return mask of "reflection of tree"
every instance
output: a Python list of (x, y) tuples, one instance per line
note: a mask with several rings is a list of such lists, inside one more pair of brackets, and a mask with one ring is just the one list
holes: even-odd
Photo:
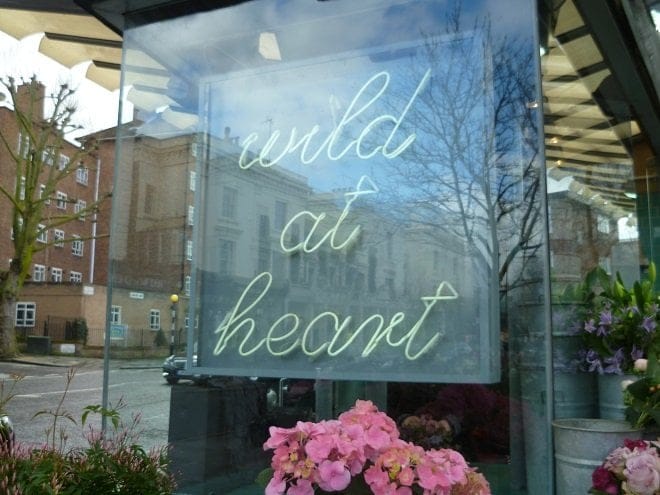
[(520, 285), (525, 262), (538, 248), (540, 207), (538, 203), (539, 181), (537, 131), (538, 126), (531, 103), (535, 98), (534, 58), (528, 44), (494, 37), (488, 21), (481, 21), (468, 32), (461, 25), (461, 14), (456, 8), (447, 20), (447, 35), (427, 37), (411, 61), (409, 72), (390, 104), (401, 109), (427, 69), (433, 76), (405, 116), (406, 134), (414, 132), (418, 137), (399, 160), (390, 160), (387, 166), (392, 187), (386, 188), (393, 204), (405, 205), (404, 217), (420, 226), (425, 226), (429, 236), (436, 232), (451, 233), (464, 240), (486, 270), (499, 265), (499, 281), (509, 289)]

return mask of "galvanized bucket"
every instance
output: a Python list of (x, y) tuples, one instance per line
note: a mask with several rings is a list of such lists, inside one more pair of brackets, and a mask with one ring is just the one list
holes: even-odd
[(599, 411), (599, 417), (605, 419), (614, 419), (621, 420), (625, 419), (625, 410), (622, 382), (627, 380), (634, 381), (639, 378), (634, 375), (602, 374), (597, 375)]
[(592, 485), (592, 472), (601, 465), (607, 455), (615, 448), (623, 445), (624, 439), (642, 439), (642, 430), (634, 428), (624, 421), (620, 420), (576, 418), (566, 418), (553, 421), (554, 454), (555, 462), (556, 495), (577, 495), (586, 494)]

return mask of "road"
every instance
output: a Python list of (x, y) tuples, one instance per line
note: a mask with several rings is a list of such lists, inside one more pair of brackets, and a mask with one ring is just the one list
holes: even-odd
[[(23, 376), (12, 388), (13, 398), (6, 404), (5, 409), (13, 423), (17, 440), (27, 445), (41, 445), (47, 442), (59, 446), (64, 442), (66, 448), (85, 446), (87, 442), (84, 436), (93, 430), (98, 431), (101, 423), (99, 414), (89, 414), (84, 428), (81, 422), (81, 416), (86, 406), (101, 404), (103, 380), (103, 360), (89, 359), (73, 368), (10, 362), (0, 362), (0, 382), (4, 382), (4, 395), (8, 394), (14, 382), (12, 374)], [(109, 376), (109, 405), (115, 407), (121, 401), (126, 404), (119, 410), (123, 423), (129, 427), (135, 414), (141, 415), (135, 431), (140, 433), (138, 443), (146, 448), (159, 447), (167, 443), (170, 399), (170, 388), (161, 375), (158, 360), (150, 363), (133, 363), (129, 362), (113, 363)], [(67, 390), (67, 373), (75, 369)], [(61, 415), (56, 422), (53, 413), (59, 409)], [(54, 437), (52, 424), (56, 424)], [(50, 435), (45, 434), (50, 428)]]

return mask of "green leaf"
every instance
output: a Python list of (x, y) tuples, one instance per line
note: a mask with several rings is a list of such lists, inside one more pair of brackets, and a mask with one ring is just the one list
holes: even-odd
[(656, 269), (655, 264), (656, 263), (652, 262), (649, 264), (648, 271), (648, 279), (652, 286), (655, 284), (656, 276)]
[(257, 476), (255, 480), (256, 483), (261, 486), (265, 488), (267, 486), (271, 479), (274, 473), (273, 469), (269, 467), (261, 471)]

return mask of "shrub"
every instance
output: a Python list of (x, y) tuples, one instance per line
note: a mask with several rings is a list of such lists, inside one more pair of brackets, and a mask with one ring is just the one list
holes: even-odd
[[(89, 494), (110, 495), (168, 495), (173, 493), (176, 487), (173, 476), (168, 473), (168, 455), (167, 446), (146, 451), (139, 443), (138, 425), (141, 417), (135, 414), (130, 425), (124, 425), (118, 410), (125, 405), (121, 402), (114, 408), (106, 409), (97, 404), (85, 407), (81, 420), (83, 429), (89, 414), (99, 414), (109, 420), (112, 426), (110, 432), (97, 430), (90, 426), (85, 432), (87, 447), (66, 449), (62, 439), (66, 437), (64, 430), (60, 427), (59, 443), (56, 434), (58, 419), (66, 418), (75, 423), (67, 412), (60, 408), (74, 374), (71, 370), (67, 377), (67, 386), (57, 409), (53, 411), (40, 411), (34, 415), (45, 414), (53, 417), (53, 425), (47, 432), (47, 442), (38, 449), (17, 443), (0, 442), (0, 495), (85, 495)], [(0, 393), (0, 406), (9, 400)]]

